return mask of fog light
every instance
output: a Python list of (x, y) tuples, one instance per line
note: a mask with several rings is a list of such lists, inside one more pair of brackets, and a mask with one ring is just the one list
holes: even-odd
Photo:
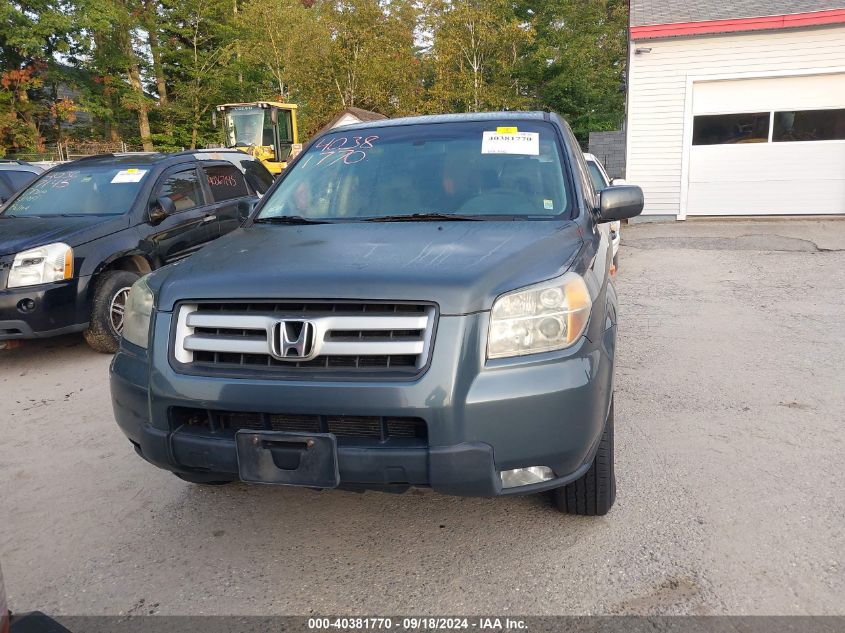
[(19, 311), (26, 313), (35, 310), (36, 306), (35, 301), (29, 298), (25, 298), (18, 302), (17, 306)]
[(510, 488), (538, 483), (550, 480), (555, 477), (554, 473), (551, 468), (544, 466), (533, 466), (535, 467), (519, 468), (500, 472), (503, 488)]

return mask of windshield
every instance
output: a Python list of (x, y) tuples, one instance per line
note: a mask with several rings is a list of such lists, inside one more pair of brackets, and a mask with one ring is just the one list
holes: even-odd
[(240, 146), (255, 146), (272, 145), (272, 128), (270, 130), (268, 142), (264, 142), (264, 128), (265, 110), (254, 106), (243, 106), (233, 108), (226, 111), (224, 116), (227, 146), (231, 147)]
[(149, 172), (149, 167), (105, 166), (72, 166), (49, 171), (23, 191), (20, 196), (4, 209), (3, 215), (20, 217), (29, 216), (81, 215), (118, 215), (128, 212)]
[(284, 216), (299, 216), (310, 219), (339, 220), (371, 219), (419, 214), (447, 214), (495, 219), (504, 216), (547, 218), (569, 213), (569, 198), (554, 128), (546, 122), (499, 121), (413, 125), (335, 132), (320, 138), (285, 175), (284, 179), (266, 202), (258, 220)]

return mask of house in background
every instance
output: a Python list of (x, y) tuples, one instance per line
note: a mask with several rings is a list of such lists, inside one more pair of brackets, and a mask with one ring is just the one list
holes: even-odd
[(354, 107), (349, 107), (338, 113), (332, 120), (319, 130), (318, 134), (337, 127), (354, 124), (361, 122), (380, 120), (389, 118), (379, 113)]
[(646, 199), (645, 215), (682, 219), (695, 216), (845, 214), (845, 0), (746, 0), (734, 3), (721, 0), (631, 0), (631, 16), (626, 137), (626, 178), (644, 188)]

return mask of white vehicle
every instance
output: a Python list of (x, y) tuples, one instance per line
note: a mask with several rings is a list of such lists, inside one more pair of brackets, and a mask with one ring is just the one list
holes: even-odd
[[(611, 179), (608, 175), (602, 163), (593, 155), (589, 153), (584, 154), (595, 191), (598, 192), (608, 187), (627, 184), (625, 180), (621, 179)], [(610, 232), (613, 248), (613, 265), (618, 270), (618, 254), (621, 238), (621, 222), (616, 221), (609, 224)]]

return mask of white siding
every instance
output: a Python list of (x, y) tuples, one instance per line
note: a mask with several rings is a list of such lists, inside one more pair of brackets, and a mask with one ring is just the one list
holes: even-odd
[[(831, 27), (632, 42), (628, 112), (626, 179), (642, 186), (646, 197), (645, 214), (678, 215), (681, 206), (684, 147), (685, 113), (687, 98), (688, 80), (737, 74), (752, 76), (782, 76), (793, 71), (797, 74), (845, 68), (845, 25)], [(635, 48), (652, 48), (650, 53), (634, 55)]]

